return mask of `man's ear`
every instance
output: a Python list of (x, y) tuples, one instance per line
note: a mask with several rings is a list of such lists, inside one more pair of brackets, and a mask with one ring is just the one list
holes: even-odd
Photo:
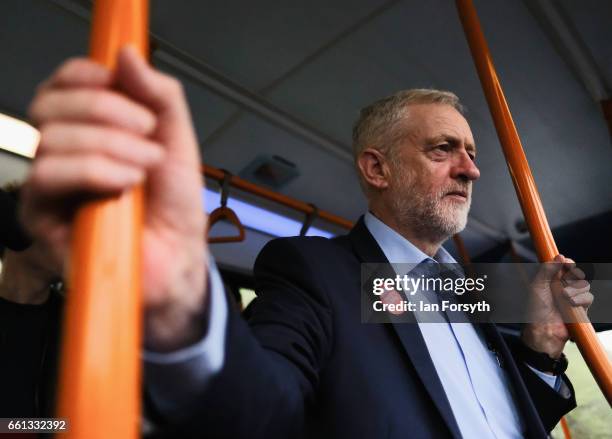
[(368, 185), (375, 189), (379, 190), (387, 188), (389, 185), (389, 178), (390, 174), (385, 157), (379, 150), (370, 147), (363, 150), (358, 157), (357, 162), (360, 172), (367, 185)]

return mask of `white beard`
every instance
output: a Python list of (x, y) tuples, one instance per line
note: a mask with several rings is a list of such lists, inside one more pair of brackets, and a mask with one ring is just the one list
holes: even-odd
[[(392, 208), (399, 223), (414, 228), (417, 232), (438, 240), (442, 241), (463, 230), (466, 226), (471, 202), (471, 184), (463, 183), (457, 183), (434, 193), (428, 192), (426, 188), (420, 186), (414, 176), (400, 171), (393, 185), (394, 195), (392, 202)], [(468, 192), (467, 200), (462, 202), (443, 196), (449, 192), (458, 189)]]

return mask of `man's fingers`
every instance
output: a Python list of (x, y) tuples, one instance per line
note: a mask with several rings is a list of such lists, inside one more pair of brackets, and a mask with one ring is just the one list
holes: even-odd
[(132, 46), (127, 46), (119, 52), (116, 76), (117, 84), (120, 88), (128, 93), (134, 98), (143, 103), (154, 108), (158, 112), (182, 110), (182, 86), (179, 81), (172, 77), (159, 72), (150, 67), (144, 59), (138, 54)]
[(584, 272), (579, 268), (574, 266), (574, 267), (565, 272), (562, 277), (567, 281), (578, 280), (586, 279), (585, 278), (586, 276)]
[(103, 66), (85, 58), (73, 58), (62, 64), (47, 81), (43, 82), (38, 88), (39, 92), (50, 88), (59, 87), (106, 87), (110, 86), (113, 80), (112, 72)]
[(156, 123), (156, 118), (153, 113), (141, 105), (113, 91), (85, 88), (78, 88), (66, 90), (51, 89), (38, 95), (33, 102), (29, 111), (31, 119), (38, 124), (42, 124), (54, 121), (66, 121), (96, 123), (112, 126), (128, 130), (141, 135), (148, 135), (154, 131)]
[(128, 46), (122, 49), (119, 54), (116, 74), (117, 86), (128, 95), (154, 110), (158, 117), (159, 127), (155, 134), (158, 140), (168, 146), (169, 158), (176, 159), (181, 162), (193, 164), (194, 169), (199, 169), (200, 161), (196, 136), (194, 131), (188, 106), (181, 83), (174, 78), (159, 72), (150, 67), (134, 49)]
[(549, 284), (556, 275), (561, 271), (563, 267), (563, 263), (565, 258), (561, 255), (557, 255), (552, 261), (541, 264), (540, 268), (535, 276), (534, 283), (539, 284)]
[(85, 154), (94, 153), (107, 156), (130, 164), (148, 167), (160, 161), (164, 154), (162, 146), (141, 136), (136, 136), (127, 131), (94, 125), (75, 123), (50, 123), (41, 127), (41, 140), (37, 155), (41, 157), (46, 155), (57, 154), (63, 155), (68, 154)]
[(39, 196), (55, 197), (72, 193), (93, 193), (103, 195), (112, 195), (130, 188), (144, 180), (145, 174), (145, 168), (128, 165), (106, 157), (92, 154), (87, 155), (83, 154), (75, 155), (66, 154), (42, 157), (34, 162), (29, 177), (29, 190), (34, 192)]
[(585, 292), (585, 293), (580, 294), (573, 297), (569, 298), (569, 301), (575, 306), (581, 306), (587, 308), (589, 308), (591, 304), (592, 304), (594, 300), (594, 296), (593, 294), (589, 292)]
[(561, 278), (561, 284), (565, 287), (581, 288), (590, 285), (588, 281), (584, 279), (579, 279), (573, 276), (573, 275), (568, 276), (567, 277), (565, 273)]
[(565, 289), (578, 289), (576, 290), (586, 289), (590, 288), (590, 284), (587, 280), (581, 279), (579, 280), (572, 280), (568, 281), (563, 284)]
[(575, 284), (572, 286), (568, 286), (563, 288), (563, 293), (566, 297), (571, 298), (590, 291), (590, 284), (582, 279), (579, 284)]

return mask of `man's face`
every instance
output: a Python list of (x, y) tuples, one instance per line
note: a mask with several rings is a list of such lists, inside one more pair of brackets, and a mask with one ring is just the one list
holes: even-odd
[(407, 114), (409, 136), (400, 144), (396, 146), (395, 154), (392, 154), (390, 188), (391, 205), (395, 215), (402, 224), (437, 239), (445, 239), (462, 230), (466, 224), (471, 201), (472, 181), (477, 179), (480, 173), (474, 162), (476, 151), (472, 134), (466, 119), (450, 105), (434, 104), (409, 105)]

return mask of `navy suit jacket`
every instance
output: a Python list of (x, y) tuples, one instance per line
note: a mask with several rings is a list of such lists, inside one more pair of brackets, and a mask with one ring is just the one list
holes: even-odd
[[(322, 238), (289, 238), (273, 240), (261, 251), (254, 268), (258, 297), (251, 306), (247, 325), (238, 313), (229, 313), (225, 363), (222, 370), (201, 393), (196, 406), (185, 414), (179, 425), (169, 426), (174, 433), (186, 436), (234, 438), (412, 438), (461, 438), (459, 430), (417, 324), (361, 324), (360, 266), (362, 262), (387, 262), (383, 253), (361, 219), (348, 235), (329, 240)], [(481, 331), (500, 354), (514, 392), (518, 409), (527, 428), (526, 437), (544, 438), (564, 414), (575, 407), (575, 397), (563, 398), (520, 362), (513, 359), (512, 346), (504, 340), (493, 324), (481, 324)]]

